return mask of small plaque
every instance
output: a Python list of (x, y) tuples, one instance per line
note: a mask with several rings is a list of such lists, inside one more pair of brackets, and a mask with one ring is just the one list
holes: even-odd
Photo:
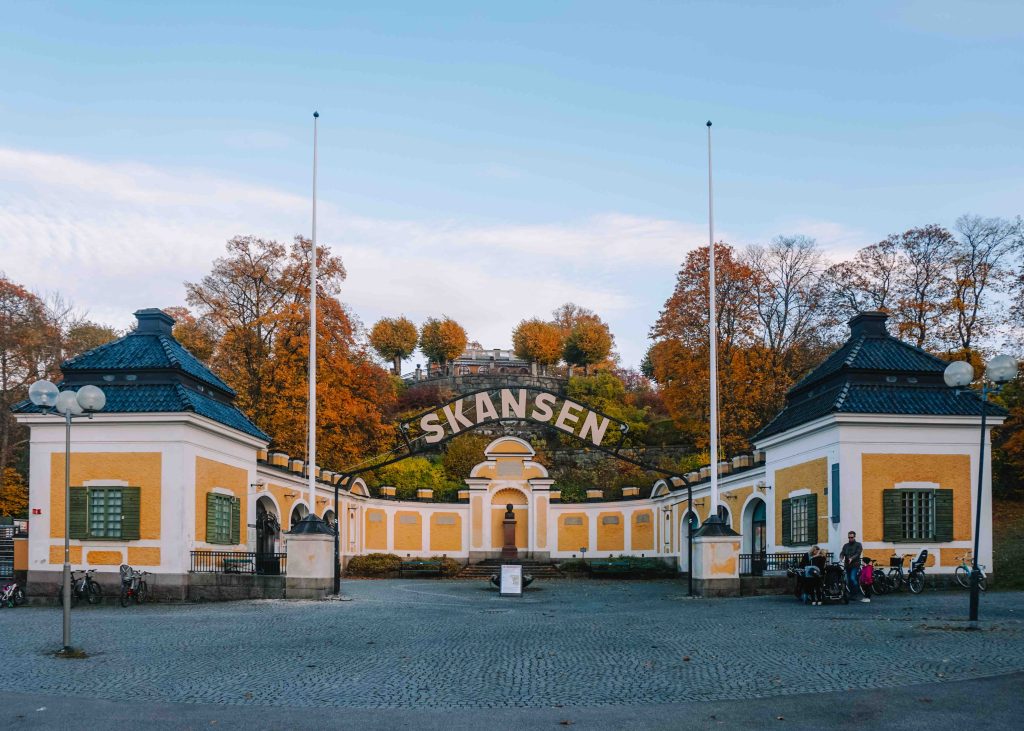
[(522, 569), (522, 565), (502, 565), (500, 579), (500, 596), (516, 596), (521, 597), (523, 594)]

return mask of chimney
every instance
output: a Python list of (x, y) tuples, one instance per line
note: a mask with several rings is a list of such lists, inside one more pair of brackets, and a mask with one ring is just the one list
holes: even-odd
[(173, 327), (175, 320), (158, 308), (146, 308), (134, 312), (138, 324), (137, 332), (141, 333), (171, 336)]
[(854, 317), (848, 321), (851, 333), (851, 339), (863, 336), (872, 337), (887, 337), (888, 335), (886, 324), (888, 317), (888, 313), (880, 311), (869, 311), (859, 313)]

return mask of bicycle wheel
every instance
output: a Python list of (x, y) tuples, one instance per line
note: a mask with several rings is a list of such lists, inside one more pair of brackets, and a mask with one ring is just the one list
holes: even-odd
[(910, 591), (914, 594), (920, 594), (923, 589), (923, 576), (919, 573), (913, 573), (908, 579), (907, 584)]
[(100, 603), (102, 599), (102, 588), (96, 581), (90, 581), (87, 588), (87, 600), (89, 604), (94, 605)]
[(25, 594), (23, 590), (19, 586), (15, 591), (13, 595), (13, 606), (17, 607), (21, 605), (25, 602)]
[(148, 598), (148, 588), (147, 584), (144, 580), (140, 580), (139, 584), (136, 590), (135, 597), (136, 604), (143, 604)]
[(904, 584), (904, 574), (897, 572), (889, 575), (890, 582), (892, 587), (893, 593), (902, 589)]
[(961, 565), (955, 569), (955, 578), (957, 583), (962, 587), (966, 589), (970, 587), (970, 571), (965, 566)]
[(131, 600), (131, 596), (129, 588), (127, 585), (122, 585), (120, 593), (119, 600), (121, 607), (127, 607)]

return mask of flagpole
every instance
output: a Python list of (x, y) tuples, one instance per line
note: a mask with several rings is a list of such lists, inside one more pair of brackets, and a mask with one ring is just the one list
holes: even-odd
[(707, 123), (708, 147), (708, 198), (709, 220), (709, 301), (710, 419), (710, 500), (709, 519), (717, 516), (719, 503), (718, 484), (718, 409), (717, 348), (716, 295), (716, 261), (714, 235), (713, 195), (712, 176), (712, 142), (711, 131), (712, 123), (709, 119)]
[(316, 380), (317, 290), (317, 167), (318, 123), (319, 113), (314, 111), (312, 203), (312, 228), (310, 266), (310, 304), (309, 369), (308, 427), (309, 506), (310, 514), (315, 520), (316, 504), (315, 486), (316, 482)]

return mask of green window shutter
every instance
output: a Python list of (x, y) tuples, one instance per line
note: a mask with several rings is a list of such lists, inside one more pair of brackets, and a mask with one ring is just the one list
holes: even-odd
[(218, 494), (212, 493), (207, 493), (206, 500), (206, 535), (205, 540), (209, 543), (219, 543), (221, 542), (219, 533), (217, 529), (217, 504)]
[(87, 516), (88, 488), (84, 487), (70, 487), (70, 528), (69, 537), (73, 539), (83, 539), (88, 537)]
[(935, 491), (934, 496), (935, 524), (935, 541), (940, 542), (953, 541), (953, 491), (949, 489), (940, 489)]
[(831, 504), (831, 522), (835, 524), (840, 521), (840, 474), (839, 463), (831, 464), (831, 484), (830, 488)]
[(140, 536), (140, 487), (126, 487), (121, 489), (122, 503), (121, 536), (122, 540), (138, 540)]
[(236, 539), (235, 543), (240, 544), (244, 542), (242, 536), (242, 527), (240, 521), (240, 499), (234, 496), (231, 500), (231, 531), (230, 535)]
[(808, 544), (815, 544), (818, 540), (818, 496), (815, 492), (805, 497), (807, 501), (808, 539)]
[(782, 514), (782, 544), (787, 546), (792, 545), (791, 516), (791, 499), (784, 499), (781, 504)]
[(883, 490), (883, 540), (890, 542), (898, 542), (904, 540), (901, 511), (901, 490)]

